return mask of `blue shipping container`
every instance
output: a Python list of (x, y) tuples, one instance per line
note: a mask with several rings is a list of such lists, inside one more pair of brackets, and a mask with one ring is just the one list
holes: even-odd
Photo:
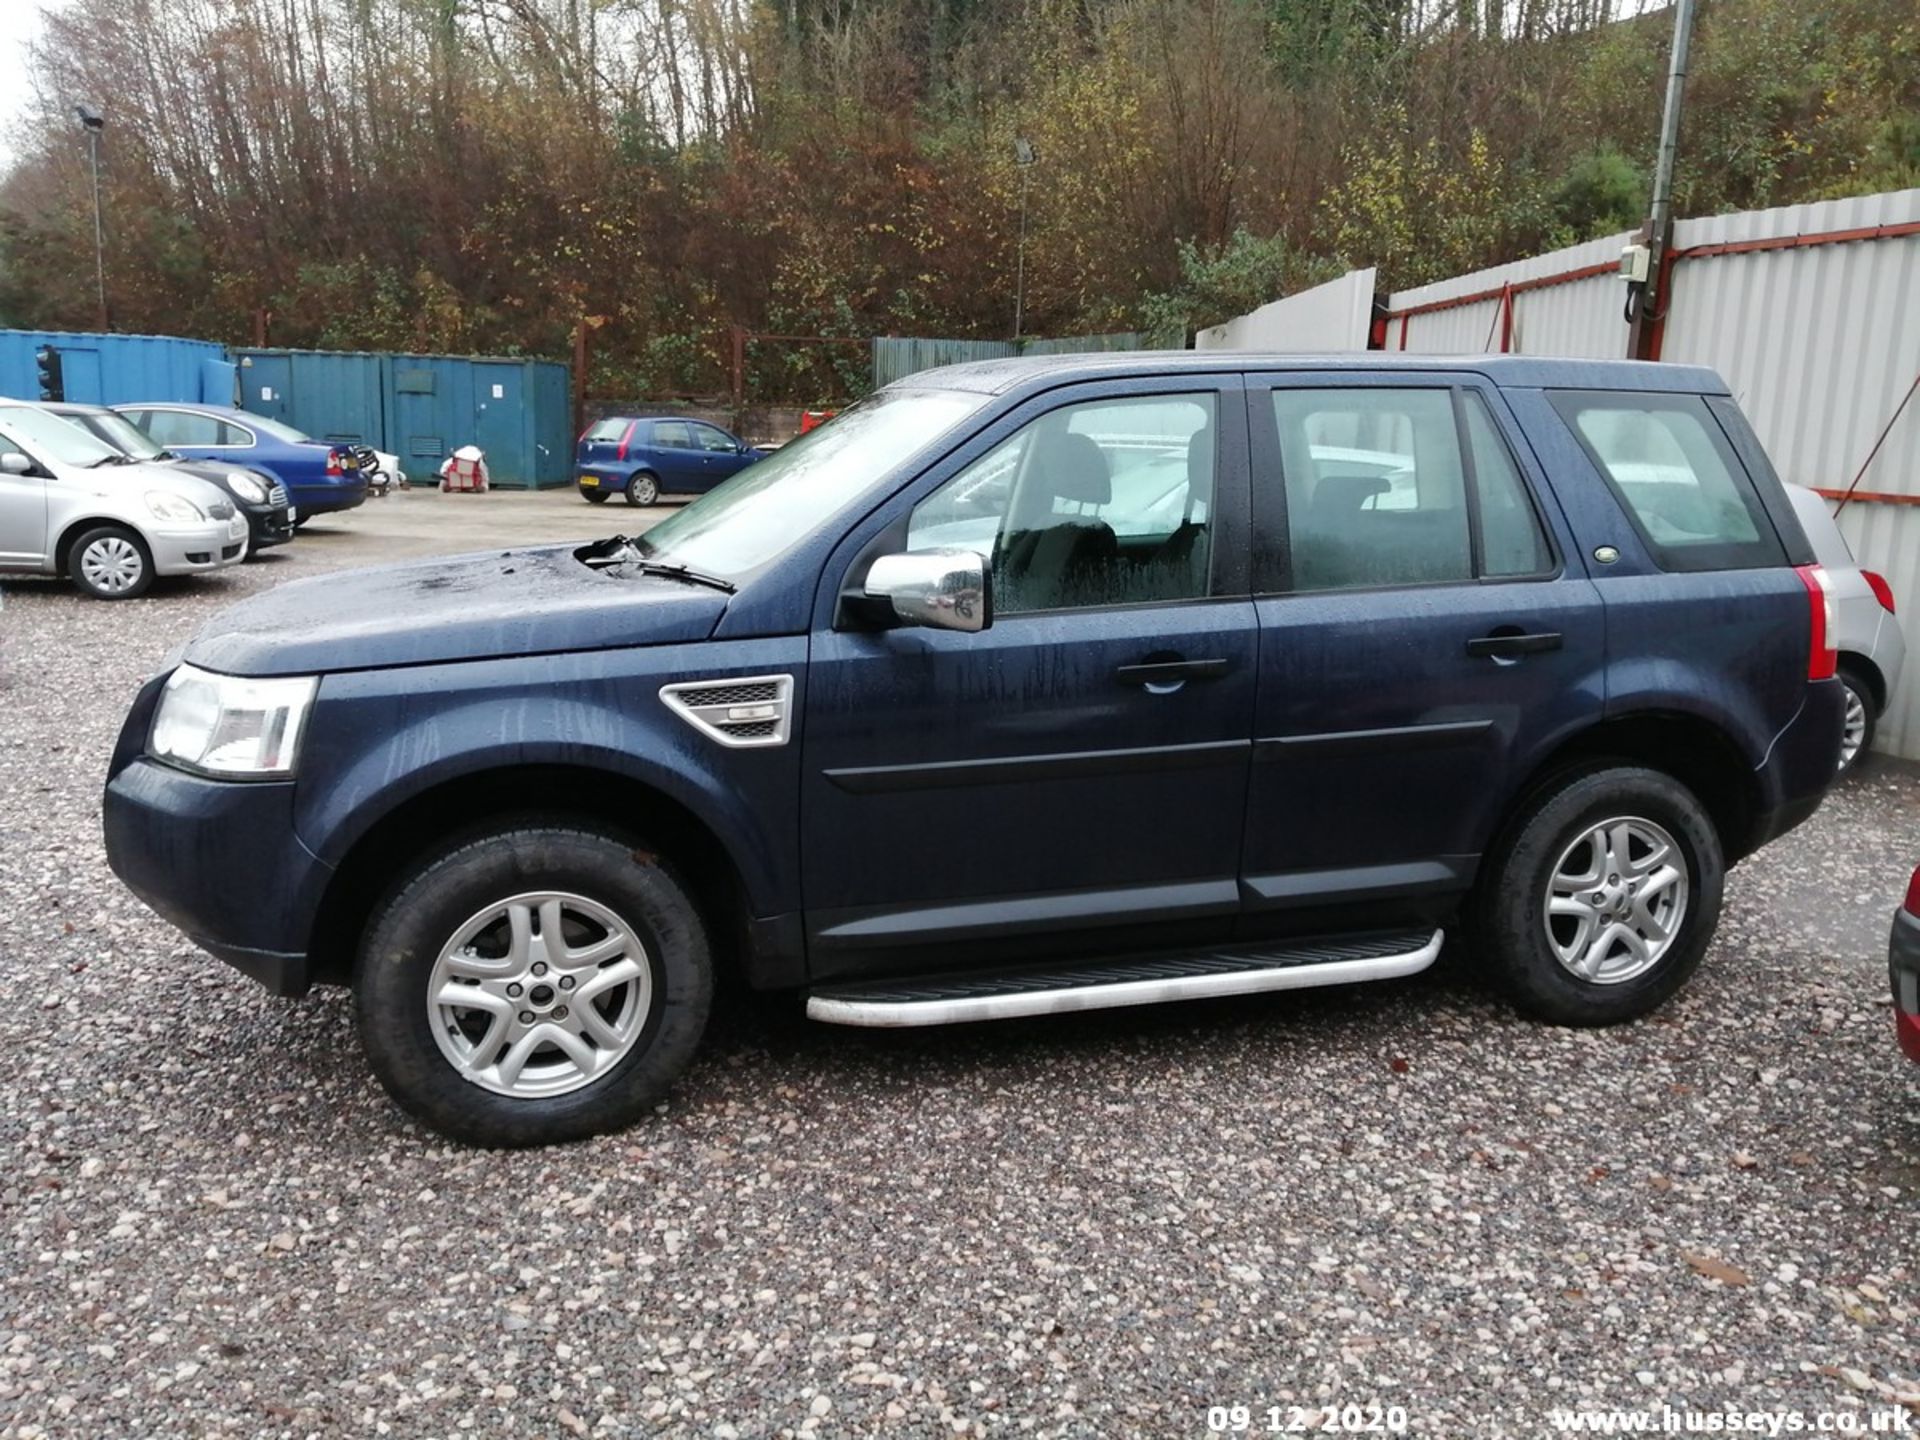
[(570, 376), (564, 365), (542, 361), (425, 355), (247, 349), (239, 351), (244, 408), (279, 419), (320, 439), (360, 441), (397, 456), (403, 469), (416, 481), (430, 481), (448, 454), (471, 443), (486, 452), (490, 474), (497, 485), (526, 488), (569, 484), (573, 457)]
[(75, 403), (117, 404), (147, 400), (234, 404), (234, 371), (224, 347), (215, 343), (169, 337), (63, 332), (0, 330), (0, 396), (28, 400), (40, 399), (37, 354), (42, 348), (53, 348), (61, 357), (64, 399)]

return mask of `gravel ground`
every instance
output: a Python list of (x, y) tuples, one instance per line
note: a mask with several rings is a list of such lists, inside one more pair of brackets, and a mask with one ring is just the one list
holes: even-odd
[(192, 949), (113, 880), (99, 847), (98, 792), (110, 741), (137, 683), (204, 618), (244, 593), (376, 552), (373, 508), (246, 569), (109, 606), (48, 583), (8, 584), (0, 617), (0, 1052), (1, 1220), (0, 1435), (949, 1434), (1204, 1435), (1208, 1408), (1400, 1404), (1419, 1435), (1542, 1435), (1556, 1404), (1861, 1411), (1920, 1396), (1920, 1075), (1892, 1046), (1883, 957), (1886, 919), (1920, 850), (1920, 777), (1884, 763), (1839, 789), (1814, 820), (1734, 873), (1720, 938), (1692, 989), (1651, 1022), (1597, 1034), (1522, 1024), (1451, 966), (1403, 984), (894, 1036), (808, 1026), (786, 1003), (726, 1015), (669, 1108), (628, 1134), (548, 1153), (481, 1154), (448, 1147), (403, 1119), (368, 1077), (340, 994), (282, 1003)]

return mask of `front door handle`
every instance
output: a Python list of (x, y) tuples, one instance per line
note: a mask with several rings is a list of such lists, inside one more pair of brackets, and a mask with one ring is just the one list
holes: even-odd
[(1215, 678), (1229, 669), (1229, 660), (1222, 658), (1209, 659), (1154, 661), (1118, 666), (1114, 677), (1121, 683), (1148, 686), (1177, 684), (1187, 680)]
[(1516, 631), (1508, 633), (1497, 633), (1467, 640), (1466, 651), (1470, 657), (1508, 658), (1560, 649), (1564, 640), (1560, 632), (1521, 633)]

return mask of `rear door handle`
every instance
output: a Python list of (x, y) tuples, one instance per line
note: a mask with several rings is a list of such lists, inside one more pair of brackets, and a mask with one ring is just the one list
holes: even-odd
[(1536, 633), (1498, 633), (1471, 639), (1465, 643), (1468, 656), (1504, 658), (1556, 650), (1562, 648), (1563, 638), (1560, 632), (1540, 632)]
[(1162, 661), (1123, 665), (1116, 668), (1114, 677), (1123, 684), (1160, 685), (1179, 683), (1187, 680), (1213, 678), (1225, 673), (1229, 667), (1229, 660), (1222, 658)]

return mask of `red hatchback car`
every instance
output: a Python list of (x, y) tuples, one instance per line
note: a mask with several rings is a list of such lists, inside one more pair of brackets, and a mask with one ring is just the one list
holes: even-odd
[(1910, 881), (1902, 909), (1894, 917), (1889, 946), (1889, 968), (1898, 1040), (1908, 1057), (1920, 1064), (1920, 868), (1916, 868)]

